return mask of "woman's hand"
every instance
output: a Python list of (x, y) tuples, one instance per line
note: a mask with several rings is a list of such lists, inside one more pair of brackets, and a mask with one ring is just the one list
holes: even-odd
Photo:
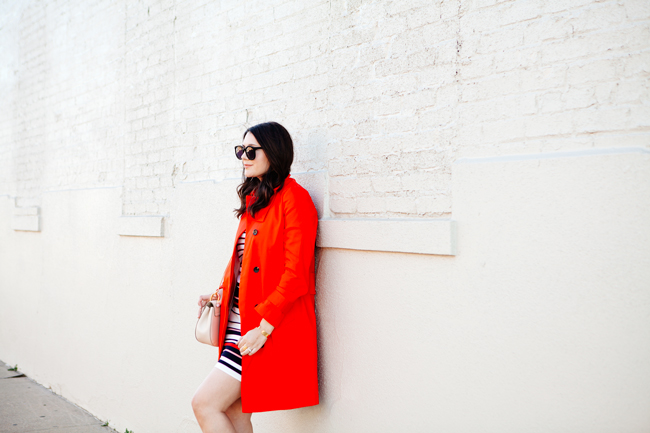
[(263, 318), (259, 326), (252, 329), (239, 339), (238, 344), (241, 355), (252, 355), (262, 348), (266, 342), (268, 337), (265, 337), (262, 333), (263, 329), (268, 335), (273, 331), (274, 327)]
[[(198, 303), (199, 307), (198, 316), (199, 318), (201, 316), (201, 312), (206, 303), (210, 300), (211, 296), (215, 294), (213, 293), (209, 293), (211, 294), (204, 295), (200, 295)], [(219, 289), (217, 292), (217, 305), (218, 307), (221, 303), (223, 289)]]

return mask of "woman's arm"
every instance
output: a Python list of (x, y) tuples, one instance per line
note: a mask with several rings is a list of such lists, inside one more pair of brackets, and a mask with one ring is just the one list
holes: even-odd
[(268, 335), (270, 335), (274, 329), (275, 327), (268, 322), (263, 318), (262, 319), (259, 326), (260, 330), (265, 332)]
[(285, 215), (284, 240), (284, 272), (276, 289), (265, 300), (254, 308), (270, 326), (277, 327), (296, 299), (304, 294), (308, 293), (311, 276), (318, 220), (317, 212), (307, 191), (301, 188), (288, 190), (283, 195), (283, 203)]

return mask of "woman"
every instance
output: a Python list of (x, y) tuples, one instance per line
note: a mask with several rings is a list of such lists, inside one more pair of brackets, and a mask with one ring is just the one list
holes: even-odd
[(234, 211), (240, 220), (232, 255), (217, 293), (200, 296), (199, 303), (201, 307), (213, 296), (221, 302), (220, 343), (220, 357), (215, 367), (197, 390), (192, 401), (194, 412), (203, 432), (252, 432), (251, 413), (318, 405), (316, 328), (314, 300), (315, 291), (314, 252), (318, 216), (310, 196), (289, 174), (293, 158), (293, 143), (287, 130), (275, 122), (254, 125), (245, 132), (242, 145), (235, 147), (236, 156), (243, 161), (244, 181), (237, 189), (241, 206)]

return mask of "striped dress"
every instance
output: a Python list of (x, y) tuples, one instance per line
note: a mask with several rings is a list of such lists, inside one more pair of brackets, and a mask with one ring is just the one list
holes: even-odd
[(246, 232), (244, 231), (238, 240), (236, 248), (239, 261), (239, 267), (236, 280), (236, 286), (233, 295), (233, 301), (229, 316), (225, 339), (225, 343), (220, 358), (215, 366), (241, 382), (242, 362), (242, 356), (237, 345), (238, 340), (241, 336), (241, 327), (239, 307), (239, 286), (245, 242), (245, 238)]

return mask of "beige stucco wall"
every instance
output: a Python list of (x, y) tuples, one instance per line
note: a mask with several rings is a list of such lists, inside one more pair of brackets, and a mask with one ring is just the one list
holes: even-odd
[(279, 120), (293, 133), (297, 148), (294, 175), (310, 192), (320, 215), (317, 285), (321, 400), (319, 407), (254, 415), (255, 432), (570, 432), (645, 433), (650, 427), (650, 160), (648, 101), (650, 9), (646, 1), (303, 1), (97, 2), (5, 2), (0, 8), (0, 240), (0, 358), (121, 430), (145, 432), (199, 432), (190, 407), (192, 393), (216, 361), (214, 350), (193, 340), (196, 297), (218, 285), (234, 237), (235, 188), (241, 173), (231, 149), (247, 125), (266, 120)]
[[(637, 147), (605, 153), (549, 154), (508, 159), (460, 160), (454, 167), (454, 218), (458, 224), (458, 255), (448, 256), (319, 248), (318, 292), (321, 404), (313, 408), (253, 416), (256, 432), (404, 431), (515, 432), (524, 430), (565, 432), (644, 432), (650, 425), (647, 408), (650, 403), (650, 328), (648, 324), (650, 282), (650, 153)], [(196, 294), (211, 290), (220, 278), (236, 223), (229, 212), (235, 181), (183, 183), (176, 188), (165, 238), (118, 237), (119, 188), (52, 192), (44, 196), (42, 233), (11, 231), (9, 199), (1, 200), (0, 356), (50, 387), (118, 428), (146, 432), (198, 432), (188, 403), (195, 388), (215, 362), (215, 351), (192, 340)], [(376, 236), (397, 236), (387, 231)]]

